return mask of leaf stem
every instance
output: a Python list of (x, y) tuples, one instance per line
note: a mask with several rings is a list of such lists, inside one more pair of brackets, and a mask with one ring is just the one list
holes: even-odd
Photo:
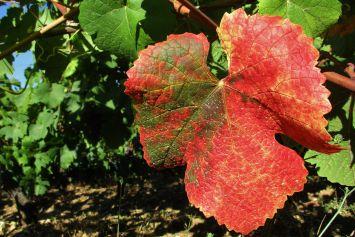
[(322, 58), (326, 58), (330, 60), (337, 66), (343, 68), (347, 66), (345, 65), (347, 64), (343, 63), (337, 59), (331, 54), (330, 53), (323, 50), (321, 50), (319, 51)]
[(352, 188), (351, 192), (347, 187), (346, 187), (344, 196), (340, 205), (337, 211), (319, 235), (318, 237), (322, 237), (326, 231), (334, 221), (335, 219), (340, 213), (341, 212), (346, 200), (352, 193), (355, 189), (355, 188)]
[(241, 4), (247, 3), (251, 3), (256, 1), (254, 0), (214, 0), (216, 1), (208, 2), (200, 6), (199, 9), (209, 9), (224, 8), (228, 7), (237, 6)]
[(61, 28), (60, 27), (53, 29), (40, 37), (41, 38), (45, 38), (52, 37), (65, 34), (72, 34), (77, 32), (81, 30), (80, 28), (70, 27), (65, 27)]
[(20, 3), (14, 0), (0, 0), (0, 2), (12, 4), (17, 4)]
[(323, 72), (323, 74), (326, 78), (327, 80), (332, 82), (338, 85), (350, 90), (354, 92), (355, 90), (355, 80), (353, 80), (349, 78), (335, 72)]
[(0, 60), (8, 56), (14, 52), (18, 50), (25, 45), (40, 37), (49, 31), (54, 28), (68, 19), (69, 19), (75, 15), (79, 12), (79, 8), (72, 8), (69, 12), (62, 16), (58, 18), (49, 24), (45, 26), (38, 31), (34, 32), (19, 42), (13, 45), (2, 52), (0, 54)]

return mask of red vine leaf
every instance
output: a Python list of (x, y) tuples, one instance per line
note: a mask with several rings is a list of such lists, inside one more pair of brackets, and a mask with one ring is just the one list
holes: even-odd
[(51, 1), (56, 8), (63, 14), (61, 15), (65, 15), (67, 12), (67, 7), (64, 6), (55, 0), (51, 0)]
[(137, 111), (136, 121), (140, 126), (140, 135), (146, 161), (152, 166), (159, 168), (187, 164), (185, 179), (187, 195), (191, 203), (200, 208), (206, 216), (214, 216), (220, 224), (224, 224), (230, 229), (246, 234), (264, 224), (266, 218), (272, 218), (278, 208), (282, 208), (287, 196), (302, 190), (306, 179), (307, 172), (303, 164), (303, 159), (292, 150), (279, 144), (275, 139), (275, 134), (283, 133), (309, 148), (326, 153), (333, 153), (339, 151), (340, 147), (328, 144), (331, 138), (325, 129), (327, 122), (322, 116), (332, 109), (328, 99), (329, 93), (321, 84), (326, 80), (315, 66), (318, 53), (312, 45), (312, 40), (304, 35), (300, 27), (278, 17), (262, 16), (257, 15), (247, 16), (243, 10), (237, 10), (230, 14), (225, 14), (218, 31), (222, 45), (228, 55), (230, 67), (228, 76), (219, 81), (213, 76), (206, 64), (209, 47), (206, 37), (202, 34), (197, 35), (189, 33), (168, 36), (168, 40), (149, 47), (141, 52), (133, 67), (127, 72), (129, 79), (125, 82), (126, 93), (132, 97)]

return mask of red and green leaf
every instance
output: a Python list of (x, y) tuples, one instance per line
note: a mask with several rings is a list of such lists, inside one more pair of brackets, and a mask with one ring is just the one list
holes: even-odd
[(230, 14), (225, 14), (217, 31), (229, 61), (229, 75), (220, 81), (211, 73), (206, 63), (210, 45), (203, 34), (196, 35), (189, 33), (169, 36), (167, 40), (141, 51), (132, 68), (127, 72), (126, 93), (133, 98), (136, 111), (136, 123), (140, 125), (140, 139), (143, 146), (144, 156), (149, 165), (159, 168), (187, 164), (185, 179), (186, 189), (189, 201), (202, 210), (206, 216), (214, 216), (220, 224), (224, 224), (230, 229), (246, 234), (264, 224), (266, 218), (272, 218), (278, 208), (282, 208), (287, 196), (303, 189), (307, 173), (301, 157), (294, 151), (277, 143), (274, 134), (283, 133), (306, 147), (329, 154), (340, 151), (340, 147), (327, 143), (332, 139), (325, 129), (327, 122), (322, 116), (332, 109), (328, 100), (329, 92), (321, 85), (326, 79), (315, 66), (319, 54), (312, 44), (312, 40), (304, 35), (300, 27), (280, 17), (262, 16), (257, 15), (247, 16), (243, 10), (237, 10)]

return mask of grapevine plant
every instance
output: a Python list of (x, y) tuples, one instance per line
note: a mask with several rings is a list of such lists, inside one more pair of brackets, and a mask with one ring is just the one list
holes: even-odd
[[(303, 190), (308, 173), (304, 162), (312, 163), (320, 176), (345, 186), (355, 186), (353, 159), (354, 145), (354, 67), (351, 63), (354, 58), (353, 43), (354, 31), (352, 23), (354, 7), (350, 0), (313, 0), (205, 1), (170, 0), (97, 0), (69, 1), (42, 1), (18, 3), (8, 10), (8, 15), (16, 14), (15, 25), (35, 32), (21, 40), (16, 40), (10, 31), (0, 36), (4, 44), (0, 44), (1, 90), (0, 127), (1, 145), (0, 166), (17, 186), (38, 195), (44, 194), (54, 173), (82, 166), (102, 166), (109, 170), (112, 159), (123, 158), (131, 148), (138, 129), (144, 159), (149, 166), (159, 169), (185, 165), (185, 188), (189, 201), (207, 216), (211, 216), (231, 230), (248, 235), (275, 215), (290, 195)], [(34, 66), (28, 69), (26, 88), (17, 91), (18, 82), (10, 77), (13, 61), (12, 52), (32, 50), (36, 58)], [(10, 19), (6, 17), (0, 20), (0, 26), (9, 24)], [(98, 116), (100, 120), (95, 122), (87, 116)], [(131, 110), (127, 95), (131, 98), (133, 106)], [(38, 16), (36, 21), (30, 17), (30, 13)], [(134, 124), (130, 119), (134, 112)]]

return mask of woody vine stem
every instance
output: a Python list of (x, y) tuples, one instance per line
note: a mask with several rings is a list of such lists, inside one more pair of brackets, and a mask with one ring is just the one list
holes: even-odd
[[(22, 48), (25, 45), (33, 41), (44, 36), (49, 33), (55, 28), (62, 23), (76, 15), (77, 15), (79, 11), (78, 8), (71, 8), (68, 12), (55, 20), (51, 23), (45, 26), (39, 31), (34, 32), (12, 46), (0, 53), (0, 60), (1, 60)], [(324, 72), (323, 74), (327, 80), (352, 91), (355, 92), (354, 65), (350, 64), (344, 71), (351, 77), (349, 78), (335, 72)], [(185, 7), (191, 12), (187, 16), (192, 16), (213, 29), (216, 29), (218, 26), (216, 22), (215, 22), (190, 2), (187, 0), (168, 0), (173, 3), (175, 8), (178, 8), (178, 13), (181, 7)], [(59, 11), (61, 6), (59, 2), (51, 1), (55, 6)], [(66, 34), (74, 33), (69, 30), (65, 30), (61, 33)], [(64, 13), (63, 11), (60, 12)]]

